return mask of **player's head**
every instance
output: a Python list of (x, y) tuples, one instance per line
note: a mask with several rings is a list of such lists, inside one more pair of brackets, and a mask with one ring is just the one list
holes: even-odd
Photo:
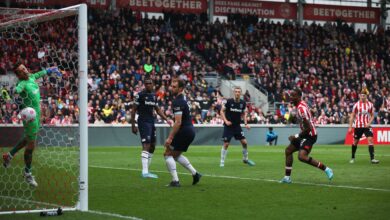
[(360, 92), (359, 96), (361, 101), (365, 102), (367, 99), (367, 95), (368, 97), (369, 92), (367, 88), (363, 88)]
[(297, 105), (301, 100), (302, 94), (301, 90), (297, 89), (295, 89), (291, 92), (290, 97), (290, 99), (292, 104)]
[(13, 67), (14, 72), (19, 79), (26, 80), (28, 79), (29, 72), (26, 67), (25, 67), (23, 63), (19, 62), (16, 62), (14, 65), (14, 69)]
[(234, 97), (236, 100), (240, 99), (242, 91), (241, 87), (238, 86), (234, 88)]
[(273, 128), (271, 127), (269, 127), (269, 131), (272, 132), (273, 130)]
[(148, 78), (145, 78), (144, 82), (145, 88), (148, 92), (152, 92), (153, 88), (153, 81), (150, 77), (146, 77)]
[(173, 79), (172, 82), (171, 86), (172, 94), (176, 96), (177, 95), (183, 92), (185, 86), (185, 82), (183, 80), (179, 79)]

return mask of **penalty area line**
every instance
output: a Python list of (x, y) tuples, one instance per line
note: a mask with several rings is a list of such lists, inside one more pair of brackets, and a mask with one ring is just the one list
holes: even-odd
[[(360, 190), (377, 191), (386, 192), (390, 192), (390, 189), (377, 188), (365, 187), (354, 186), (342, 185), (327, 184), (315, 183), (304, 182), (294, 181), (293, 184), (307, 185), (312, 186), (317, 186), (333, 188), (353, 189)], [(268, 179), (256, 178), (251, 178), (232, 176), (223, 176), (217, 175), (201, 174), (205, 177), (219, 178), (228, 179), (249, 180), (256, 181), (270, 182), (279, 183), (279, 180)], [(100, 166), (90, 165), (88, 166), (92, 168), (105, 169), (117, 170), (136, 171), (141, 171), (141, 169), (127, 168), (110, 167)], [(152, 170), (153, 172), (160, 173), (167, 173), (169, 172), (165, 171)], [(190, 175), (192, 174), (186, 173), (179, 173), (178, 171), (178, 174), (185, 175)]]
[(115, 217), (125, 219), (137, 220), (141, 220), (143, 219), (131, 216), (127, 216), (119, 214), (106, 212), (99, 211), (93, 210), (90, 210), (86, 211), (86, 212), (94, 214), (107, 216), (111, 217)]

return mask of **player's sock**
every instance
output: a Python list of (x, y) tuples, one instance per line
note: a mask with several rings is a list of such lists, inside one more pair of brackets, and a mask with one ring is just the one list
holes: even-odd
[(248, 152), (247, 148), (243, 148), (242, 152), (243, 154), (243, 160), (246, 161), (248, 160)]
[(369, 147), (368, 147), (371, 160), (373, 160), (375, 158), (374, 153), (374, 146), (373, 145), (369, 145)]
[(227, 155), (227, 150), (224, 149), (224, 147), (222, 147), (221, 152), (221, 163), (224, 163), (225, 159)]
[(149, 168), (152, 161), (153, 153), (150, 153), (149, 151), (149, 153), (148, 164)]
[(31, 173), (32, 156), (33, 150), (29, 149), (28, 149), (26, 149), (24, 154), (25, 170), (26, 173)]
[(292, 168), (293, 167), (287, 167), (286, 165), (285, 170), (285, 176), (289, 176), (287, 177), (291, 176)]
[(176, 169), (176, 164), (174, 158), (171, 156), (165, 156), (165, 159), (168, 171), (171, 173), (172, 177), (172, 181), (179, 181)]
[(322, 163), (320, 162), (319, 161), (317, 167), (322, 170), (325, 171), (327, 167)]
[(352, 159), (355, 159), (355, 154), (357, 150), (357, 145), (352, 145)]
[(19, 140), (17, 144), (12, 148), (10, 152), (9, 152), (11, 156), (14, 156), (19, 150), (23, 148), (25, 144), (24, 140)]
[(146, 151), (142, 151), (141, 154), (142, 170), (142, 174), (145, 174), (149, 172), (148, 169), (149, 156), (149, 152)]
[(190, 162), (185, 156), (181, 155), (177, 157), (176, 160), (179, 163), (189, 171), (190, 171), (192, 175), (195, 175), (197, 172), (193, 166), (192, 166)]

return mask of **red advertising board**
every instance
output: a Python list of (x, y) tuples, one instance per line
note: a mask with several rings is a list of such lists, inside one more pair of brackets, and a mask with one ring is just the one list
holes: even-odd
[(267, 18), (293, 19), (297, 19), (297, 8), (296, 4), (289, 3), (275, 2), (248, 1), (248, 0), (241, 1), (223, 0), (214, 0), (214, 14), (218, 15), (237, 14), (235, 13), (244, 14), (248, 14), (257, 15), (258, 17)]
[(87, 3), (89, 7), (98, 8), (107, 8), (109, 5), (110, 0), (10, 0), (11, 3), (16, 3), (21, 6), (39, 6), (43, 7), (48, 6), (63, 6), (63, 7), (75, 5), (83, 3)]
[(312, 4), (305, 4), (304, 9), (303, 18), (306, 20), (334, 21), (338, 19), (348, 22), (361, 23), (380, 23), (380, 9), (378, 8), (357, 7), (341, 6), (326, 5)]
[[(373, 130), (374, 135), (373, 136), (374, 145), (390, 145), (390, 127), (374, 127)], [(353, 137), (354, 133), (352, 131), (351, 133), (347, 132), (345, 139), (345, 145), (351, 145), (353, 142)], [(363, 144), (364, 145), (368, 144), (367, 138), (363, 135), (359, 142), (359, 144)]]
[(117, 6), (123, 8), (130, 8), (137, 11), (151, 12), (155, 12), (172, 11), (186, 13), (202, 13), (207, 11), (207, 0), (117, 0)]

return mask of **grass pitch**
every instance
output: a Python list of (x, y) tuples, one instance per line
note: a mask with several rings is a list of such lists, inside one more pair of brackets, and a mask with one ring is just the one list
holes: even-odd
[[(376, 146), (376, 158), (380, 160), (380, 165), (370, 165), (367, 146), (359, 146), (355, 164), (349, 164), (350, 154), (350, 147), (342, 146), (315, 146), (310, 156), (321, 161), (334, 170), (335, 176), (332, 181), (328, 181), (324, 172), (301, 162), (295, 157), (292, 174), (293, 183), (288, 185), (277, 183), (284, 175), (284, 146), (249, 146), (249, 158), (256, 162), (256, 166), (251, 167), (242, 163), (241, 146), (230, 146), (224, 168), (219, 168), (220, 146), (192, 146), (185, 154), (194, 166), (203, 176), (199, 184), (192, 187), (192, 178), (188, 171), (177, 165), (182, 188), (169, 188), (165, 186), (171, 179), (162, 156), (163, 148), (156, 149), (151, 167), (151, 171), (159, 175), (159, 179), (141, 179), (140, 147), (98, 147), (89, 149), (89, 208), (100, 213), (67, 212), (56, 219), (201, 219), (365, 219), (388, 219), (390, 215), (390, 146)], [(28, 214), (26, 215), (0, 215), (0, 219), (40, 219), (39, 214)]]

